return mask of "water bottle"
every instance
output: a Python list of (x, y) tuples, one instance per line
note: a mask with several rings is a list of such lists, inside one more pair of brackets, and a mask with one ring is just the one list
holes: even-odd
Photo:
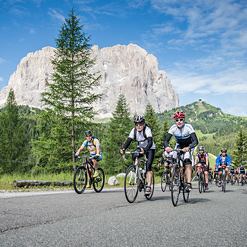
[(143, 177), (143, 172), (141, 167), (139, 167), (139, 170), (142, 177)]
[(146, 172), (144, 168), (142, 171), (142, 175), (144, 179), (145, 178), (145, 174)]

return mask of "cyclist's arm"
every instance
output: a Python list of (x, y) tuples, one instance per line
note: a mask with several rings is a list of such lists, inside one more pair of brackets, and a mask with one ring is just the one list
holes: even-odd
[(209, 159), (210, 158), (206, 157), (206, 166), (209, 166)]
[(123, 146), (123, 150), (126, 150), (129, 146), (132, 140), (133, 139), (129, 137)]
[[(166, 150), (167, 147), (171, 147), (169, 145), (169, 142), (172, 136), (173, 135), (169, 133), (168, 132), (164, 141), (164, 146)], [(172, 150), (167, 150), (169, 151), (165, 150), (168, 152)]]
[(192, 141), (190, 145), (189, 143), (189, 147), (190, 149), (196, 147), (198, 144), (198, 140), (196, 135), (194, 131), (192, 134), (191, 132), (191, 141)]
[(100, 146), (96, 146), (96, 154), (99, 155), (100, 155)]
[(148, 142), (147, 146), (143, 148), (145, 154), (149, 149), (150, 149), (153, 143), (152, 137), (149, 137), (147, 138)]
[(81, 145), (81, 146), (76, 153), (77, 154), (79, 155), (82, 150), (84, 149), (84, 145)]
[(195, 162), (194, 162), (197, 166), (198, 160), (198, 156), (195, 157)]

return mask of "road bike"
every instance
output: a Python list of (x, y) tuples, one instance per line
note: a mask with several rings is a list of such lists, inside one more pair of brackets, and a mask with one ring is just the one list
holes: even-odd
[(240, 180), (239, 183), (243, 186), (245, 184), (245, 180), (244, 177), (245, 179), (245, 174), (241, 174), (241, 172), (239, 176), (240, 176)]
[(221, 184), (222, 190), (225, 194), (226, 189), (226, 185), (227, 181), (226, 183), (226, 177), (225, 173), (226, 165), (221, 165), (222, 171), (221, 180)]
[(173, 149), (172, 151), (178, 152), (177, 153), (177, 158), (173, 166), (172, 176), (171, 181), (171, 194), (172, 204), (177, 207), (180, 192), (182, 191), (183, 195), (183, 198), (185, 202), (188, 202), (189, 198), (190, 191), (186, 189), (187, 185), (187, 184), (185, 181), (184, 168), (182, 156), (183, 154), (183, 150), (181, 149)]
[[(147, 185), (146, 176), (146, 162), (147, 160), (145, 155), (144, 154), (144, 159), (140, 159), (141, 152), (133, 151), (135, 152), (125, 152), (125, 154), (135, 154), (136, 156), (134, 163), (128, 167), (126, 172), (124, 184), (124, 190), (125, 196), (127, 200), (129, 203), (133, 203), (136, 199), (138, 194), (138, 190), (140, 193), (143, 189), (144, 190), (144, 194), (147, 200), (149, 200), (152, 198), (154, 191), (154, 174), (153, 176), (151, 186), (151, 193), (149, 194), (145, 194), (145, 189)], [(123, 154), (123, 158), (126, 160), (125, 156)]]
[(199, 167), (198, 181), (198, 185), (199, 193), (204, 192), (205, 192), (206, 188), (206, 184), (204, 171), (204, 167), (203, 165)]
[[(230, 183), (231, 185), (235, 184), (236, 181), (235, 174), (231, 174), (230, 177)], [(234, 178), (235, 178), (235, 179), (234, 180)]]
[[(95, 170), (92, 159), (94, 159), (97, 157), (93, 157), (83, 156), (84, 160), (83, 159), (82, 165), (77, 168), (74, 174), (73, 183), (74, 188), (76, 193), (81, 194), (83, 193), (86, 187), (88, 180), (90, 185), (93, 185), (95, 192), (101, 192), (104, 186), (105, 181), (105, 177), (104, 172), (102, 168), (98, 168), (98, 175), (97, 177), (93, 177)], [(82, 157), (78, 156), (77, 157), (78, 159), (82, 159)]]
[(161, 179), (161, 189), (164, 193), (165, 191), (167, 186), (168, 186), (170, 191), (171, 191), (171, 170), (169, 165), (168, 165), (164, 168), (166, 169), (162, 172)]

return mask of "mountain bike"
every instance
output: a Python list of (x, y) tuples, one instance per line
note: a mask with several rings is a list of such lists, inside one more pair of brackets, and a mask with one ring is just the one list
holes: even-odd
[(177, 206), (180, 192), (182, 191), (183, 193), (183, 198), (185, 202), (188, 202), (189, 198), (190, 191), (188, 190), (186, 190), (187, 183), (185, 182), (184, 173), (183, 158), (182, 160), (183, 150), (181, 149), (174, 149), (171, 151), (176, 151), (177, 153), (177, 158), (173, 166), (172, 176), (171, 181), (171, 196), (172, 202), (174, 206)]
[[(92, 184), (94, 189), (97, 193), (101, 192), (104, 186), (105, 180), (104, 172), (102, 168), (98, 168), (98, 171), (97, 169), (99, 175), (97, 177), (93, 177), (95, 170), (92, 159), (96, 158), (94, 157), (83, 156), (84, 160), (82, 163), (82, 165), (77, 168), (74, 174), (73, 183), (74, 188), (76, 193), (81, 194), (83, 193), (86, 187), (88, 179), (91, 186)], [(77, 159), (82, 159), (79, 155)]]
[[(138, 194), (138, 190), (140, 193), (143, 189), (144, 190), (144, 194), (147, 200), (149, 200), (152, 198), (154, 191), (154, 174), (153, 176), (151, 186), (151, 194), (147, 195), (146, 193), (145, 195), (145, 189), (147, 184), (146, 177), (146, 162), (147, 160), (145, 155), (144, 154), (144, 159), (140, 159), (141, 152), (133, 151), (135, 152), (125, 152), (125, 154), (135, 154), (136, 156), (134, 164), (130, 165), (127, 169), (125, 177), (124, 186), (124, 190), (125, 196), (127, 200), (129, 203), (133, 203), (136, 199)], [(126, 160), (125, 156), (123, 154), (123, 158)], [(144, 169), (141, 168), (144, 167)]]
[(169, 165), (168, 164), (166, 168), (165, 166), (165, 170), (162, 172), (161, 179), (161, 189), (164, 193), (165, 191), (167, 186), (168, 186), (170, 191), (171, 189), (171, 170)]
[(206, 184), (204, 170), (204, 166), (202, 166), (204, 165), (200, 166), (198, 177), (198, 185), (199, 193), (204, 192), (205, 192), (206, 188)]

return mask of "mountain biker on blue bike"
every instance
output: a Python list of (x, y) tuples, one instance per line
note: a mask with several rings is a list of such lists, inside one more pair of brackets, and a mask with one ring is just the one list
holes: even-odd
[(227, 154), (227, 150), (228, 149), (225, 148), (221, 149), (221, 154), (219, 155), (218, 156), (216, 160), (216, 166), (218, 169), (219, 182), (219, 186), (221, 186), (221, 181), (222, 169), (222, 165), (226, 165), (225, 171), (226, 177), (226, 181), (228, 181), (228, 173), (229, 169), (231, 166), (231, 157)]
[[(175, 124), (171, 127), (166, 136), (164, 143), (165, 151), (170, 153), (173, 149), (169, 146), (169, 142), (172, 136), (176, 136), (175, 137), (177, 141), (175, 148), (178, 148), (183, 149), (183, 164), (185, 168), (185, 176), (187, 184), (186, 189), (187, 190), (191, 190), (192, 188), (191, 182), (192, 170), (192, 166), (194, 161), (193, 157), (193, 153), (194, 149), (198, 144), (198, 140), (196, 134), (192, 125), (185, 122), (185, 113), (181, 111), (178, 111), (174, 113), (173, 117), (175, 121)], [(174, 157), (176, 160), (177, 155), (176, 151), (175, 153), (174, 151)]]
[(204, 146), (200, 146), (199, 148), (199, 152), (196, 154), (195, 161), (196, 166), (197, 170), (197, 176), (199, 173), (199, 168), (203, 166), (205, 176), (206, 184), (206, 190), (208, 190), (209, 174), (209, 159), (208, 154), (209, 153), (205, 152), (205, 148)]
[[(97, 170), (98, 170), (98, 161), (102, 160), (102, 153), (100, 149), (100, 144), (98, 138), (94, 137), (93, 138), (92, 132), (91, 130), (87, 130), (85, 133), (86, 139), (76, 153), (75, 156), (79, 156), (80, 152), (85, 148), (87, 148), (90, 153), (90, 157), (93, 157), (92, 161), (95, 168), (95, 172), (93, 176), (93, 177), (97, 177), (99, 175)], [(90, 188), (91, 186), (89, 183), (86, 187), (86, 188)], [(90, 169), (90, 164), (89, 167)]]
[[(147, 176), (146, 174), (147, 180), (147, 185), (145, 189), (145, 194), (148, 195), (152, 193), (151, 190), (152, 176), (153, 178), (152, 164), (154, 159), (155, 151), (155, 145), (152, 138), (152, 133), (151, 129), (147, 126), (145, 122), (145, 118), (142, 116), (138, 116), (134, 118), (134, 120), (135, 128), (132, 129), (127, 140), (123, 146), (124, 147), (120, 149), (120, 154), (124, 154), (125, 151), (129, 146), (133, 139), (134, 140), (138, 143), (138, 146), (135, 151), (140, 152), (142, 152), (142, 154), (146, 154), (147, 159), (146, 166)], [(132, 158), (133, 162), (135, 161), (136, 155), (133, 155)]]

